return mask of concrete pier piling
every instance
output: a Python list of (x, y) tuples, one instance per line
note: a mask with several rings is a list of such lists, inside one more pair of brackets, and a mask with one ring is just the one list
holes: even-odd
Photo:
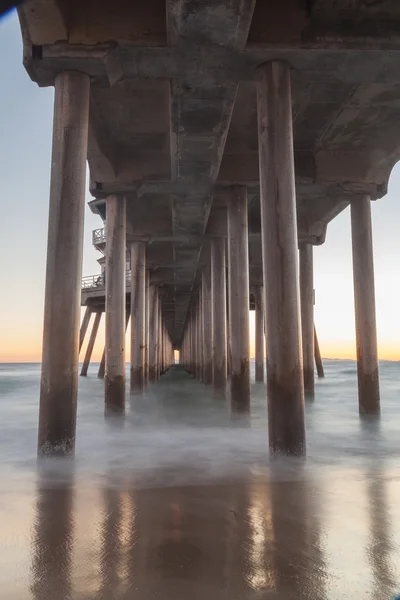
[(150, 337), (149, 334), (150, 314), (149, 291), (150, 281), (150, 277), (149, 272), (146, 268), (145, 291), (145, 339), (144, 362), (144, 382), (147, 387), (149, 380), (149, 353), (150, 345), (149, 341)]
[(263, 291), (262, 286), (254, 286), (255, 306), (255, 378), (256, 382), (264, 382), (264, 325), (265, 321), (264, 316), (264, 310)]
[(159, 380), (161, 375), (162, 365), (162, 301), (160, 295), (158, 297), (158, 309), (157, 332), (157, 380)]
[(212, 311), (213, 335), (213, 386), (215, 395), (221, 397), (225, 397), (227, 385), (227, 337), (226, 333), (227, 323), (226, 298), (226, 263), (225, 238), (214, 238), (211, 243), (211, 281)]
[(321, 355), (318, 338), (316, 328), (314, 324), (314, 347), (315, 363), (317, 371), (318, 378), (324, 378), (325, 374), (324, 373), (324, 369), (322, 361)]
[(105, 348), (104, 348), (101, 360), (99, 367), (98, 374), (98, 378), (102, 379), (103, 377), (104, 379), (105, 371)]
[(106, 340), (105, 371), (105, 398), (106, 412), (123, 412), (125, 405), (125, 341), (126, 319), (126, 209), (125, 198), (110, 194), (106, 199), (106, 321), (105, 336)]
[(197, 319), (197, 358), (198, 362), (197, 369), (197, 377), (199, 381), (205, 383), (207, 375), (206, 374), (206, 368), (207, 350), (205, 349), (207, 333), (204, 328), (207, 318), (205, 314), (206, 306), (203, 295), (204, 293), (202, 283), (198, 291), (196, 319)]
[(246, 412), (250, 410), (250, 366), (249, 343), (249, 273), (248, 238), (247, 190), (245, 186), (233, 186), (231, 192), (228, 203), (228, 243), (229, 279), (228, 283), (229, 293), (229, 323), (230, 327), (231, 379), (231, 403), (234, 410)]
[(314, 299), (313, 276), (313, 246), (307, 242), (299, 245), (300, 279), (301, 320), (302, 330), (303, 371), (304, 386), (305, 392), (308, 397), (313, 397), (315, 392), (314, 371)]
[(42, 360), (38, 446), (38, 455), (59, 454), (73, 453), (75, 442), (79, 346), (79, 334), (85, 191), (89, 105), (90, 79), (87, 75), (73, 71), (64, 71), (55, 76), (53, 136), (46, 279)]
[(200, 346), (201, 320), (200, 301), (201, 303), (200, 297), (197, 297), (194, 304), (193, 309), (193, 375), (196, 379), (201, 380), (202, 374), (202, 362), (200, 358), (200, 353), (202, 353), (202, 349)]
[(206, 385), (211, 385), (213, 382), (213, 333), (212, 310), (211, 274), (210, 264), (202, 270), (202, 295), (201, 297), (202, 309), (201, 313), (202, 317), (202, 333), (200, 346), (203, 353), (204, 368), (203, 369), (203, 380)]
[(130, 388), (132, 392), (142, 392), (145, 384), (145, 321), (146, 273), (146, 250), (144, 242), (133, 241), (130, 246), (131, 274), (131, 355), (130, 378)]
[(90, 320), (92, 312), (92, 310), (90, 306), (86, 306), (86, 307), (80, 330), (79, 343), (79, 353), (81, 349), (86, 335), (87, 330)]
[(149, 335), (149, 381), (153, 382), (157, 380), (157, 364), (158, 352), (157, 348), (158, 344), (158, 330), (157, 332), (158, 324), (158, 291), (157, 286), (151, 284), (149, 287), (149, 300), (150, 312)]
[(361, 415), (380, 414), (379, 370), (378, 365), (376, 321), (374, 275), (370, 197), (365, 195), (354, 199), (351, 203), (351, 218), (354, 288), (358, 383), (359, 401), (359, 411)]
[(102, 315), (102, 312), (96, 312), (95, 318), (91, 334), (85, 356), (80, 375), (82, 376), (86, 376), (90, 362), (94, 346), (98, 331)]
[(261, 224), (267, 339), (267, 382), (270, 448), (272, 452), (297, 455), (305, 453), (304, 402), (304, 392), (302, 367), (297, 245), (297, 226), (295, 194), (292, 113), (290, 67), (286, 62), (274, 61), (260, 66), (257, 91)]

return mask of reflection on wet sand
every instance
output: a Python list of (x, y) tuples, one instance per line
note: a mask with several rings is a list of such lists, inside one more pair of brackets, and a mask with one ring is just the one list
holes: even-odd
[[(130, 484), (126, 489), (106, 487), (95, 490), (85, 487), (74, 490), (72, 485), (53, 488), (39, 486), (36, 498), (36, 514), (31, 544), (31, 600), (61, 599), (148, 600), (159, 598), (182, 600), (234, 600), (256, 598), (330, 600), (355, 596), (345, 591), (355, 589), (348, 571), (344, 572), (340, 581), (330, 567), (341, 552), (342, 545), (352, 549), (364, 538), (369, 541), (364, 549), (365, 567), (371, 573), (372, 589), (365, 590), (366, 597), (376, 600), (391, 598), (399, 578), (399, 567), (394, 560), (398, 547), (390, 532), (391, 521), (385, 498), (385, 490), (388, 485), (398, 485), (380, 473), (369, 473), (357, 485), (368, 508), (369, 520), (358, 523), (363, 536), (341, 534), (340, 544), (325, 547), (324, 538), (335, 537), (335, 518), (340, 516), (346, 531), (346, 507), (338, 500), (333, 521), (326, 511), (323, 478), (317, 481), (303, 477), (280, 481), (272, 471), (270, 481), (263, 480), (207, 485), (136, 490)], [(98, 522), (95, 528), (89, 526), (95, 497)], [(97, 556), (97, 568), (93, 568), (93, 547)], [(79, 546), (79, 562), (72, 559)], [(340, 476), (334, 484), (340, 485)]]
[(366, 549), (368, 560), (370, 562), (373, 579), (373, 585), (374, 591), (372, 596), (376, 598), (391, 598), (395, 591), (400, 589), (400, 581), (396, 579), (396, 574), (392, 564), (392, 559), (398, 552), (394, 543), (390, 529), (390, 518), (386, 498), (386, 493), (387, 483), (381, 472), (379, 471), (367, 478), (367, 486), (368, 504), (370, 520), (370, 528), (369, 543)]
[(55, 589), (59, 598), (66, 599), (72, 597), (71, 572), (74, 537), (73, 510), (73, 490), (72, 481), (50, 490), (43, 488), (39, 484), (36, 501), (36, 512), (32, 545), (32, 574), (31, 591), (33, 600), (54, 600)]

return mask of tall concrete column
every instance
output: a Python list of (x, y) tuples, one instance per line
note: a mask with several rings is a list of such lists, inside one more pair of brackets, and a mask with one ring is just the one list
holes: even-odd
[(249, 346), (249, 278), (248, 237), (247, 190), (245, 186), (234, 186), (228, 202), (228, 230), (229, 288), (229, 314), (231, 365), (231, 401), (233, 409), (247, 412), (250, 408), (250, 369)]
[(57, 454), (73, 453), (75, 442), (79, 346), (79, 334), (85, 191), (89, 107), (90, 80), (87, 75), (73, 71), (65, 71), (58, 74), (55, 79), (54, 112), (48, 237), (41, 382), (38, 445), (38, 455)]
[(264, 312), (263, 291), (262, 286), (257, 285), (254, 289), (255, 299), (255, 378), (256, 382), (264, 382)]
[(149, 297), (149, 293), (150, 277), (149, 272), (150, 271), (146, 270), (145, 293), (145, 340), (144, 363), (144, 375), (145, 385), (147, 385), (149, 380), (149, 350), (150, 346), (149, 341), (149, 326), (150, 318)]
[[(230, 338), (230, 329), (229, 296), (229, 256), (228, 256), (226, 274), (226, 289), (227, 307), (226, 305), (227, 313), (227, 374), (230, 378), (231, 370), (231, 361)], [(227, 256), (229, 253), (229, 248), (227, 243)]]
[(86, 333), (90, 320), (92, 312), (92, 310), (90, 306), (86, 306), (86, 307), (80, 330), (79, 345), (79, 353), (81, 349), (85, 338)]
[(205, 382), (206, 372), (206, 361), (205, 338), (204, 324), (205, 322), (205, 312), (204, 314), (205, 306), (203, 296), (203, 290), (201, 286), (198, 293), (196, 313), (197, 325), (197, 356), (198, 366), (197, 377), (200, 382)]
[(295, 192), (291, 101), (290, 68), (286, 62), (273, 61), (259, 67), (259, 79), (257, 89), (261, 219), (265, 308), (266, 312), (268, 413), (269, 417), (269, 443), (272, 452), (280, 453), (301, 454), (305, 452), (304, 395), (301, 349), (300, 311), (298, 274), (297, 225)]
[(359, 396), (359, 411), (361, 415), (368, 414), (380, 414), (380, 399), (376, 323), (373, 254), (370, 198), (367, 194), (352, 201), (351, 206), (351, 216), (354, 288), (356, 334), (357, 352), (358, 388)]
[(225, 238), (214, 238), (211, 243), (211, 263), (212, 303), (213, 343), (213, 383), (214, 391), (217, 396), (225, 397), (226, 393), (227, 379), (227, 337), (226, 330), (227, 322), (226, 299), (226, 267)]
[(160, 370), (160, 374), (163, 375), (165, 371), (165, 332), (163, 320), (162, 316), (162, 312), (161, 314), (161, 321), (160, 334), (161, 338), (160, 340), (161, 344), (160, 353), (161, 359)]
[(304, 388), (307, 395), (313, 396), (315, 391), (314, 376), (314, 300), (313, 277), (313, 249), (312, 244), (304, 243), (299, 245), (300, 271), (300, 288), (301, 310), (302, 340), (303, 362), (303, 370)]
[(81, 376), (86, 376), (90, 362), (94, 346), (98, 331), (101, 319), (102, 312), (97, 312), (94, 321), (92, 330), (87, 349), (81, 371)]
[(144, 242), (135, 241), (131, 243), (130, 249), (131, 267), (131, 356), (130, 379), (130, 391), (139, 392), (143, 391), (145, 380), (144, 368), (145, 362), (145, 315), (146, 271), (146, 250)]
[(193, 306), (192, 312), (193, 310), (192, 317), (192, 361), (193, 367), (192, 374), (195, 379), (197, 376), (197, 320), (194, 307)]
[(158, 290), (156, 285), (150, 285), (149, 290), (150, 319), (149, 330), (149, 340), (150, 344), (149, 355), (149, 381), (156, 381), (157, 377), (157, 354), (158, 336), (157, 338), (158, 330)]
[(160, 379), (161, 374), (162, 370), (162, 301), (159, 295), (158, 304), (158, 314), (157, 337), (157, 379)]
[(209, 385), (213, 383), (213, 331), (212, 308), (211, 277), (211, 268), (210, 265), (204, 267), (202, 274), (202, 286), (201, 290), (202, 296), (202, 314), (203, 318), (202, 323), (202, 334), (201, 347), (203, 351), (203, 359), (204, 363), (203, 380), (206, 385)]
[(106, 198), (106, 316), (105, 339), (106, 354), (105, 361), (105, 397), (106, 411), (115, 412), (123, 412), (125, 405), (125, 332), (126, 324), (126, 203), (125, 198), (111, 195)]

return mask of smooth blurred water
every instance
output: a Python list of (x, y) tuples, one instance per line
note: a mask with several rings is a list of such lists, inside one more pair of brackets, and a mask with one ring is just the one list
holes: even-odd
[(356, 367), (353, 361), (325, 361), (326, 379), (317, 381), (315, 401), (306, 403), (307, 458), (269, 460), (265, 385), (252, 383), (252, 412), (249, 420), (232, 419), (228, 401), (213, 400), (211, 391), (178, 369), (171, 369), (158, 383), (151, 385), (143, 396), (127, 396), (125, 418), (104, 419), (104, 382), (96, 378), (97, 366), (92, 364), (88, 378), (80, 378), (76, 454), (73, 460), (51, 459), (37, 462), (36, 455), (40, 365), (24, 364), (0, 365), (0, 600), (170, 600), (266, 600), (336, 600), (347, 599), (390, 600), (400, 591), (400, 462), (400, 363), (381, 362), (381, 419), (360, 420), (358, 412)]
[[(63, 477), (63, 470), (73, 468), (76, 476), (101, 482), (104, 477), (117, 481), (129, 477), (142, 485), (160, 485), (196, 481), (200, 478), (242, 477), (247, 474), (264, 473), (269, 467), (267, 413), (265, 385), (252, 382), (251, 423), (231, 419), (228, 401), (213, 400), (210, 389), (181, 373), (172, 370), (142, 396), (127, 396), (126, 414), (124, 419), (104, 420), (103, 381), (96, 377), (97, 365), (92, 363), (88, 377), (79, 379), (79, 392), (76, 455), (73, 467), (63, 461), (47, 461), (52, 477)], [(340, 468), (355, 469), (385, 461), (386, 468), (396, 464), (400, 457), (400, 362), (380, 361), (382, 415), (380, 419), (360, 420), (358, 413), (356, 367), (354, 360), (324, 360), (326, 379), (317, 380), (315, 401), (306, 403), (307, 457), (304, 468), (312, 470)], [(0, 459), (1, 487), (16, 485), (36, 470), (36, 453), (40, 368), (40, 364), (1, 364), (0, 369), (0, 402), (1, 406), (0, 439)], [(282, 461), (282, 475), (296, 463)]]

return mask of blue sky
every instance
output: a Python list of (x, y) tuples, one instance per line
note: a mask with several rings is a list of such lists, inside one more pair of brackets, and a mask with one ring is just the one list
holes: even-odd
[[(53, 102), (53, 88), (40, 88), (30, 80), (22, 65), (22, 44), (17, 16), (14, 12), (0, 22), (0, 52), (3, 59), (0, 63), (1, 92), (0, 97), (0, 156), (2, 192), (0, 202), (1, 207), (0, 234), (1, 243), (0, 270), (2, 282), (0, 300), (0, 360), (39, 360), (42, 332), (51, 149)], [(315, 318), (323, 356), (354, 356), (355, 345), (350, 220), (348, 209), (329, 225), (326, 244), (314, 250), (316, 299)], [(400, 265), (400, 166), (396, 165), (392, 173), (388, 196), (372, 204), (376, 286), (378, 337), (381, 356), (400, 359)], [(91, 245), (91, 230), (101, 226), (101, 220), (86, 209), (83, 275), (90, 275), (99, 271), (96, 261), (99, 256)], [(101, 336), (95, 350), (95, 358), (99, 356), (103, 341)]]

